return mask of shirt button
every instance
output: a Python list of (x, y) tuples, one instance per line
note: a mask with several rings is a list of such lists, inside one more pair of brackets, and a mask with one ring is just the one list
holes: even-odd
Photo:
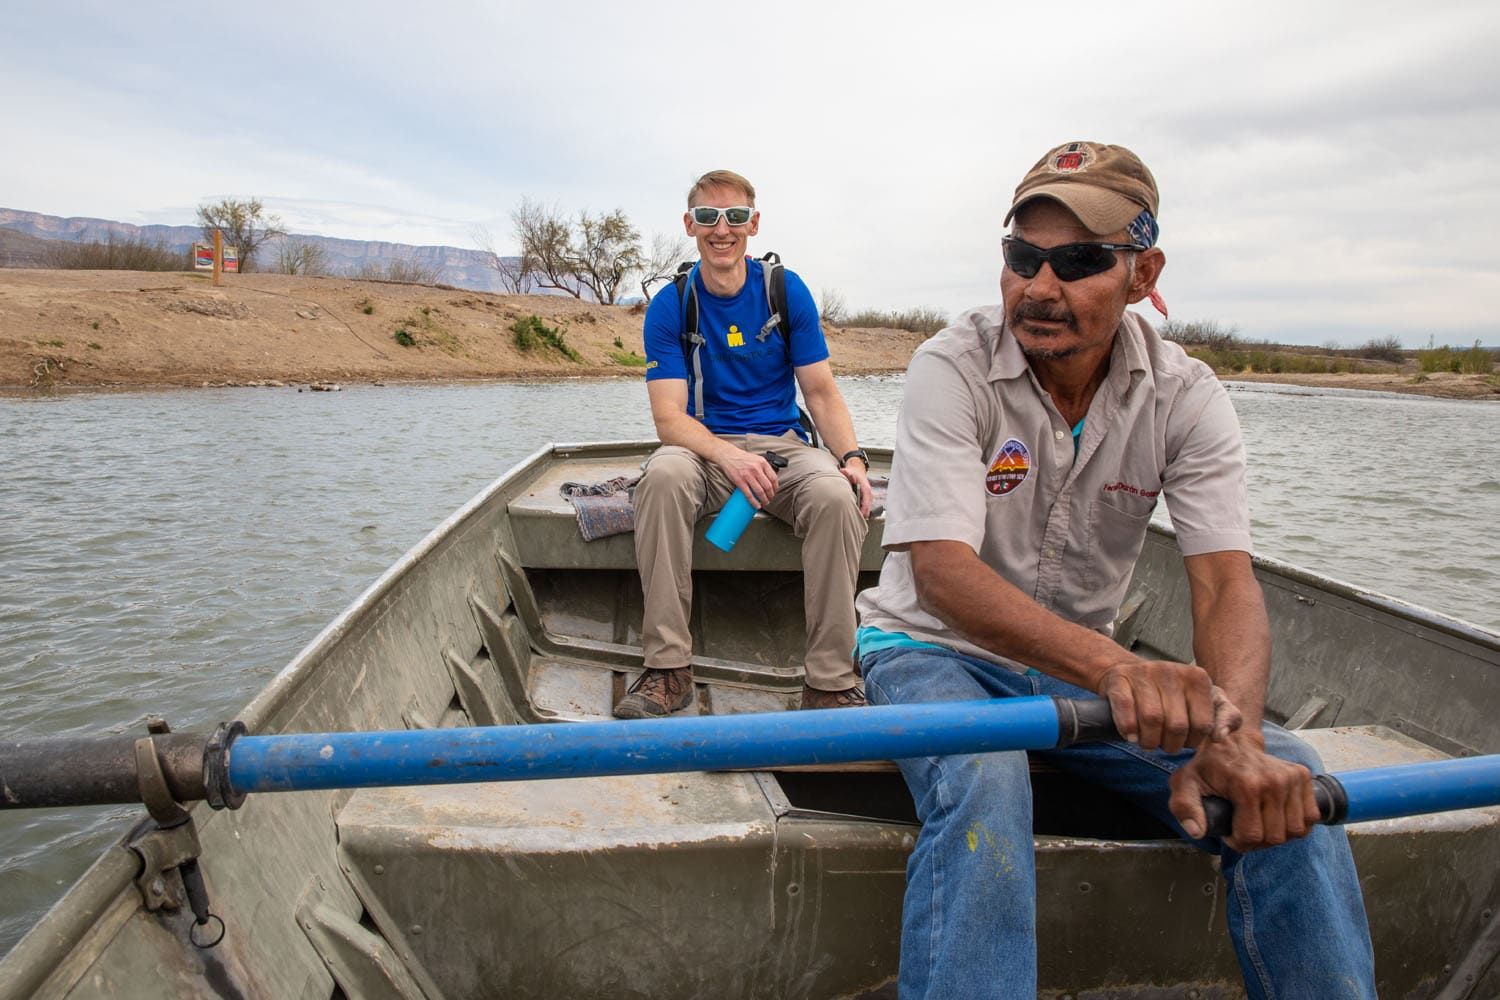
[(1064, 431), (1060, 430), (1056, 430), (1054, 433), (1054, 437), (1058, 440), (1063, 440), (1066, 436)]
[(1055, 548), (1051, 547), (1047, 547), (1044, 551), (1044, 556), (1049, 559), (1054, 558), (1056, 553)]

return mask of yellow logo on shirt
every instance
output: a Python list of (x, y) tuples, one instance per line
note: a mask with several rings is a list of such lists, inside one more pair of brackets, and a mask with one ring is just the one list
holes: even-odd
[(744, 338), (743, 334), (736, 325), (731, 325), (728, 332), (727, 339), (727, 344), (731, 347), (740, 347), (744, 345)]

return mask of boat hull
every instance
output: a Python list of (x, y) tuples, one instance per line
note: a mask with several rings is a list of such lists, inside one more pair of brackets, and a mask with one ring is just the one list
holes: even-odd
[[(799, 997), (893, 996), (904, 866), (917, 832), (910, 798), (889, 764), (865, 768), (688, 774), (254, 796), (237, 812), (193, 808), (213, 910), (227, 926), (224, 941), (206, 952), (189, 945), (187, 910), (145, 908), (130, 835), (112, 848), (0, 964), (0, 996), (466, 997), (501, 996)], [(495, 482), (402, 559), (300, 653), (239, 715), (255, 734), (599, 720), (640, 668), (640, 596), (629, 535), (583, 543), (556, 488), (561, 481), (602, 481), (639, 466), (643, 444), (545, 448)], [(1500, 749), (1494, 720), (1500, 641), (1482, 630), (1275, 563), (1256, 561), (1276, 633), (1269, 711), (1309, 738), (1332, 771)], [(1036, 771), (1039, 957), (1044, 996), (1242, 996), (1213, 860), (1172, 839), (1149, 820)], [(1382, 996), (1498, 996), (1500, 809), (1482, 809), (1350, 826), (1377, 952)], [(730, 557), (699, 540), (695, 553), (696, 699), (689, 712), (726, 713), (794, 708), (800, 691), (803, 620), (798, 546), (785, 527), (759, 517)], [(1116, 640), (1149, 656), (1190, 656), (1185, 577), (1170, 534), (1153, 528), (1116, 628)], [(862, 557), (863, 583), (873, 584), (880, 558), (878, 520)]]

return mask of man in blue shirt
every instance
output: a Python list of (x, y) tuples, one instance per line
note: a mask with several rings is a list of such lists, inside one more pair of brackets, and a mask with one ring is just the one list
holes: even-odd
[[(790, 337), (786, 339), (769, 302), (762, 262), (747, 258), (748, 239), (757, 233), (760, 216), (749, 180), (722, 169), (701, 176), (690, 190), (684, 229), (696, 241), (700, 259), (690, 278), (697, 305), (697, 330), (704, 341), (695, 358), (683, 346), (685, 296), (666, 289), (652, 300), (644, 322), (648, 393), (661, 448), (652, 455), (634, 492), (636, 553), (644, 594), (643, 649), (646, 669), (614, 711), (621, 718), (662, 717), (690, 705), (694, 694), (690, 657), (691, 554), (695, 522), (722, 506), (734, 490), (792, 527), (802, 542), (807, 640), (802, 708), (861, 706), (866, 701), (852, 663), (855, 585), (871, 500), (867, 460), (857, 441), (849, 413), (833, 378), (814, 300), (798, 275), (784, 271)], [(796, 394), (799, 386), (826, 450), (810, 446), (800, 425)], [(763, 455), (772, 450), (789, 463), (778, 473)]]

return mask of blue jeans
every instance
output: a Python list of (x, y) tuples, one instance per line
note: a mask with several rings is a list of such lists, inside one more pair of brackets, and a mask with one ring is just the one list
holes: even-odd
[[(1026, 753), (1007, 752), (898, 761), (924, 825), (908, 864), (899, 973), (901, 998), (1036, 997), (1036, 895), (1029, 770)], [(1193, 843), (1218, 856), (1228, 888), (1226, 919), (1250, 998), (1375, 998), (1373, 957), (1360, 887), (1343, 829), (1318, 825), (1306, 838), (1242, 855), (1211, 837)], [(1045, 675), (1024, 675), (950, 650), (895, 648), (868, 653), (860, 664), (872, 705), (1025, 696), (1091, 697), (1088, 692)], [(1190, 840), (1168, 810), (1168, 777), (1192, 755), (1148, 752), (1126, 742), (1108, 742), (1037, 754), (1060, 770), (1113, 788)], [(1283, 729), (1268, 723), (1263, 727), (1268, 753), (1322, 771), (1316, 752)], [(1008, 859), (996, 876), (995, 856)], [(969, 868), (985, 863), (984, 877)]]

